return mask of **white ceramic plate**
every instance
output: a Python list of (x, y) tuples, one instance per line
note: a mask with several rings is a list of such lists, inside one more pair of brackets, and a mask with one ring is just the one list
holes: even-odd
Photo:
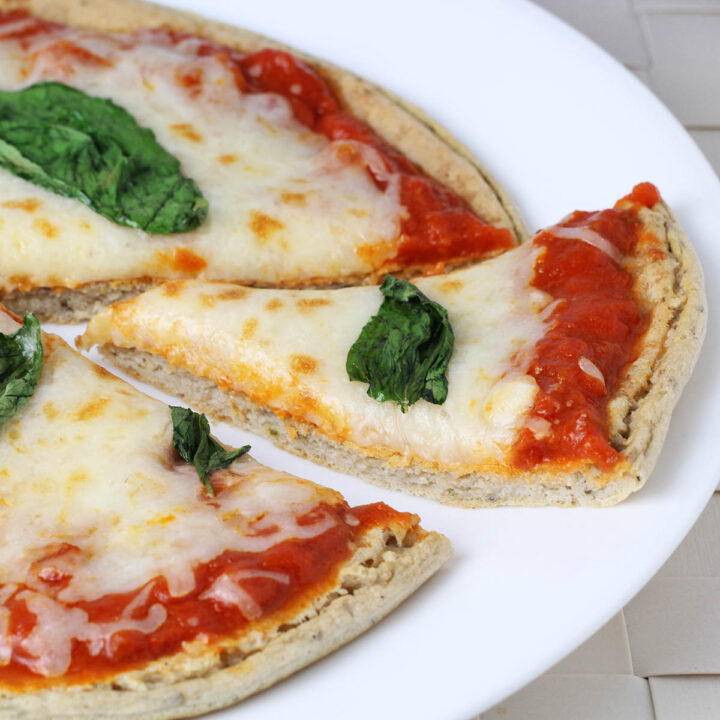
[[(643, 491), (619, 506), (605, 510), (517, 509), (459, 510), (376, 488), (356, 479), (327, 471), (275, 450), (266, 442), (219, 425), (214, 428), (221, 439), (238, 444), (247, 436), (257, 459), (338, 489), (354, 504), (379, 500), (421, 514), (425, 527), (443, 531), (457, 550), (447, 567), (400, 609), (358, 640), (277, 686), (217, 716), (250, 720), (277, 718), (412, 718), (416, 720), (468, 720), (540, 674), (596, 631), (647, 582), (682, 539), (702, 509), (719, 479), (720, 386), (714, 376), (718, 363), (718, 335), (712, 322), (699, 366), (678, 407), (660, 463)], [(479, 2), (401, 0), (340, 3), (335, 0), (234, 2), (217, 0), (175, 0), (172, 4), (253, 29), (340, 64), (397, 92), (439, 120), (484, 160), (517, 201), (530, 230), (554, 222), (572, 210), (605, 208), (643, 179), (656, 182), (696, 245), (708, 279), (710, 311), (719, 309), (718, 290), (720, 183), (684, 130), (644, 86), (590, 42), (539, 9), (518, 0)]]

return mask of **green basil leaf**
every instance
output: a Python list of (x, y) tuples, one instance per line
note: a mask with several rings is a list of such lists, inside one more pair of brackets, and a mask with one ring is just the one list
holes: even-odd
[(0, 334), (0, 426), (10, 419), (31, 397), (38, 383), (44, 359), (39, 321), (30, 313), (25, 316), (22, 327), (12, 334)]
[(370, 319), (347, 355), (346, 369), (350, 379), (369, 383), (368, 395), (381, 402), (390, 400), (399, 404), (403, 412), (421, 398), (435, 404), (443, 404), (447, 398), (448, 386), (446, 372), (453, 349), (454, 337), (446, 309), (429, 299), (410, 282), (388, 275), (379, 289), (385, 297), (377, 314)]
[(189, 231), (199, 226), (206, 218), (208, 205), (194, 181), (182, 175), (179, 161), (159, 144), (151, 130), (140, 127), (128, 112), (110, 100), (94, 97), (60, 83), (45, 82), (17, 91), (0, 91), (0, 166), (24, 179), (61, 195), (79, 200), (110, 220), (154, 234), (167, 234)]
[(227, 450), (216, 440), (210, 434), (210, 428), (206, 416), (181, 407), (170, 406), (171, 416), (174, 430), (173, 441), (176, 452), (186, 462), (195, 466), (201, 481), (210, 495), (216, 495), (210, 479), (211, 472), (227, 467), (236, 459), (249, 451), (251, 446), (247, 445), (235, 450)]

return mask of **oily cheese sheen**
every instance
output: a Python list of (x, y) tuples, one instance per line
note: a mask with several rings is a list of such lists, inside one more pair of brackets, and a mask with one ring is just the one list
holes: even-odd
[[(192, 233), (167, 236), (150, 236), (107, 220), (76, 200), (64, 198), (29, 183), (3, 170), (0, 174), (0, 251), (4, 259), (2, 281), (8, 291), (20, 277), (28, 286), (75, 286), (94, 281), (181, 276), (189, 272), (209, 278), (242, 278), (271, 284), (368, 273), (373, 268), (355, 249), (390, 242), (397, 236), (402, 211), (393, 177), (383, 193), (373, 184), (360, 155), (353, 163), (341, 159), (358, 145), (352, 142), (331, 142), (296, 121), (288, 101), (275, 93), (241, 94), (235, 90), (232, 71), (215, 57), (194, 57), (199, 40), (189, 39), (174, 46), (164, 46), (150, 37), (127, 49), (119, 40), (68, 29), (59, 34), (107, 60), (108, 64), (64, 63), (43, 46), (57, 43), (56, 32), (49, 40), (41, 36), (29, 48), (10, 40), (0, 41), (1, 89), (13, 90), (50, 80), (68, 84), (96, 97), (109, 98), (129, 112), (141, 126), (151, 129), (162, 146), (180, 160), (184, 173), (195, 180), (210, 204), (207, 222)], [(205, 81), (191, 94), (175, 80), (179, 73), (199, 72)], [(369, 163), (379, 164), (369, 147), (360, 149)], [(0, 32), (21, 30), (23, 18)]]
[(346, 365), (349, 350), (383, 299), (377, 288), (346, 288), (305, 292), (255, 289), (220, 283), (174, 282), (109, 308), (90, 321), (83, 345), (98, 345), (122, 367), (214, 415), (266, 434), (281, 447), (380, 484), (457, 505), (610, 505), (642, 487), (658, 457), (679, 392), (692, 371), (705, 332), (705, 305), (702, 276), (692, 248), (655, 187), (645, 182), (608, 210), (573, 213), (525, 244), (474, 267), (416, 280), (417, 287), (431, 300), (445, 307), (456, 338), (447, 371), (448, 396), (441, 406), (420, 400), (403, 413), (400, 406), (367, 397), (367, 383), (349, 381)]
[[(76, 201), (60, 197), (1, 171), (0, 249), (11, 261), (0, 274), (0, 293), (10, 308), (60, 322), (83, 320), (114, 300), (132, 295), (163, 279), (186, 277), (240, 281), (252, 285), (294, 287), (356, 284), (377, 278), (389, 269), (410, 274), (443, 264), (450, 267), (509, 248), (527, 235), (507, 194), (468, 151), (422, 113), (358, 77), (255, 34), (176, 11), (131, 0), (96, 0), (89, 6), (71, 0), (4, 1), (0, 8), (11, 12), (0, 21), (0, 89), (12, 91), (45, 81), (64, 83), (99, 98), (110, 98), (131, 113), (140, 125), (153, 131), (161, 145), (180, 161), (182, 173), (196, 183), (209, 203), (208, 219), (196, 230), (167, 237), (116, 225)], [(297, 83), (276, 89), (272, 74), (298, 57), (298, 73), (308, 72), (309, 94)], [(267, 54), (280, 57), (266, 86), (265, 70), (242, 59)]]
[[(65, 568), (73, 577), (55, 598), (68, 603), (136, 590), (160, 575), (166, 578), (171, 596), (183, 595), (195, 589), (193, 566), (219, 556), (224, 550), (262, 551), (288, 538), (308, 537), (328, 530), (328, 518), (300, 528), (296, 519), (316, 506), (321, 499), (337, 499), (334, 493), (247, 460), (236, 462), (232, 469), (232, 490), (218, 496), (219, 509), (202, 500), (194, 467), (171, 464), (172, 428), (168, 406), (141, 395), (53, 338), (46, 342), (47, 354), (42, 379), (28, 405), (3, 427), (0, 448), (0, 479), (3, 501), (0, 505), (0, 585), (5, 593), (19, 582), (32, 585), (31, 566), (54, 543), (69, 541), (78, 545), (83, 557), (70, 557)], [(43, 674), (56, 675), (64, 671), (73, 637), (90, 632), (74, 610), (66, 610), (52, 599), (26, 590), (28, 600), (48, 622), (25, 641), (36, 657), (35, 668)], [(262, 515), (269, 533), (248, 532), (248, 528)], [(162, 606), (156, 606), (154, 628), (165, 619)], [(8, 641), (0, 637), (0, 647)]]
[[(196, 715), (233, 703), (275, 682), (353, 638), (392, 609), (440, 566), (450, 551), (446, 539), (420, 529), (417, 516), (397, 512), (380, 503), (351, 510), (337, 492), (266, 467), (245, 456), (211, 475), (217, 494), (207, 495), (194, 468), (182, 462), (173, 449), (173, 430), (169, 407), (144, 395), (72, 350), (56, 336), (43, 336), (45, 361), (34, 395), (0, 430), (0, 717), (114, 717), (118, 701), (134, 717), (148, 720)], [(8, 335), (19, 327), (11, 317), (0, 312), (0, 331)]]
[(115, 306), (91, 321), (84, 342), (130, 346), (163, 356), (170, 362), (246, 395), (281, 414), (299, 411), (303, 418), (332, 437), (380, 456), (391, 453), (409, 462), (411, 458), (458, 469), (478, 463), (492, 466), (502, 462), (535, 398), (537, 384), (525, 373), (526, 355), (545, 331), (544, 315), (551, 298), (544, 293), (530, 289), (529, 282), (538, 249), (529, 243), (490, 261), (452, 274), (417, 280), (417, 288), (448, 310), (455, 337), (455, 347), (448, 373), (449, 391), (446, 402), (439, 406), (421, 400), (405, 414), (394, 402), (379, 403), (367, 395), (365, 383), (349, 382), (344, 360), (367, 320), (377, 312), (382, 297), (375, 286), (326, 291), (290, 291), (241, 288), (236, 286), (188, 281), (172, 283), (142, 295), (124, 305)]

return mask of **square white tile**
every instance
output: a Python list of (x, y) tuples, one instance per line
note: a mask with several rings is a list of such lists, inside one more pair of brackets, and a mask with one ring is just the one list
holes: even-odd
[(720, 178), (720, 128), (717, 129), (701, 130), (691, 130), (690, 134), (703, 152), (717, 174)]
[(563, 675), (576, 674), (632, 675), (633, 671), (629, 644), (624, 617), (622, 611), (616, 615), (592, 637), (549, 671), (550, 673)]
[(720, 495), (716, 494), (711, 497), (707, 506), (685, 539), (668, 560), (655, 577), (720, 577)]
[(647, 681), (641, 678), (624, 675), (545, 675), (474, 720), (654, 720), (651, 698)]
[(577, 29), (606, 50), (621, 62), (634, 67), (640, 67), (648, 64), (649, 58), (640, 24), (628, 0), (609, 0), (580, 2), (576, 0), (534, 0), (537, 4), (545, 8)]
[(695, 13), (716, 12), (720, 13), (720, 0), (633, 0), (634, 8), (639, 12), (686, 13)]
[(649, 70), (650, 86), (669, 108), (685, 125), (720, 125), (720, 14), (684, 14), (680, 15), (648, 14), (643, 17), (651, 59)]
[(720, 577), (655, 577), (624, 609), (634, 672), (638, 676), (720, 674)]
[(658, 677), (650, 679), (650, 688), (655, 712), (656, 720), (716, 720), (720, 715), (720, 677)]

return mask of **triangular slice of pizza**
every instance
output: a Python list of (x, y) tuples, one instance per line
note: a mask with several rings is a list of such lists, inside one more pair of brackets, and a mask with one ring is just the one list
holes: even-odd
[(445, 537), (422, 530), (415, 515), (398, 512), (381, 503), (351, 508), (337, 492), (258, 464), (241, 450), (231, 452), (212, 439), (204, 416), (151, 399), (78, 354), (56, 336), (41, 336), (36, 320), (28, 314), (22, 327), (4, 311), (0, 313), (0, 697), (0, 715), (16, 717), (114, 717), (118, 701), (124, 714), (139, 718), (174, 718), (200, 714), (232, 703), (271, 684), (333, 650), (374, 624), (435, 571), (450, 554)]
[(101, 306), (166, 279), (195, 277), (265, 286), (296, 287), (362, 283), (390, 271), (408, 273), (455, 266), (508, 249), (525, 236), (522, 224), (504, 192), (469, 153), (426, 117), (353, 74), (296, 53), (252, 33), (157, 6), (126, 0), (96, 0), (87, 8), (72, 0), (8, 2), (0, 13), (0, 66), (4, 83), (0, 96), (0, 296), (8, 307), (65, 323), (87, 318)]
[(705, 318), (701, 272), (693, 251), (654, 186), (643, 183), (609, 210), (574, 213), (518, 248), (476, 266), (446, 275), (419, 279), (414, 286), (391, 277), (382, 286), (319, 291), (278, 291), (193, 282), (172, 283), (110, 308), (92, 320), (82, 343), (100, 345), (123, 367), (215, 415), (269, 435), (278, 445), (322, 463), (388, 486), (463, 505), (520, 504), (611, 504), (642, 486), (658, 456), (678, 394), (691, 371), (704, 334)]

